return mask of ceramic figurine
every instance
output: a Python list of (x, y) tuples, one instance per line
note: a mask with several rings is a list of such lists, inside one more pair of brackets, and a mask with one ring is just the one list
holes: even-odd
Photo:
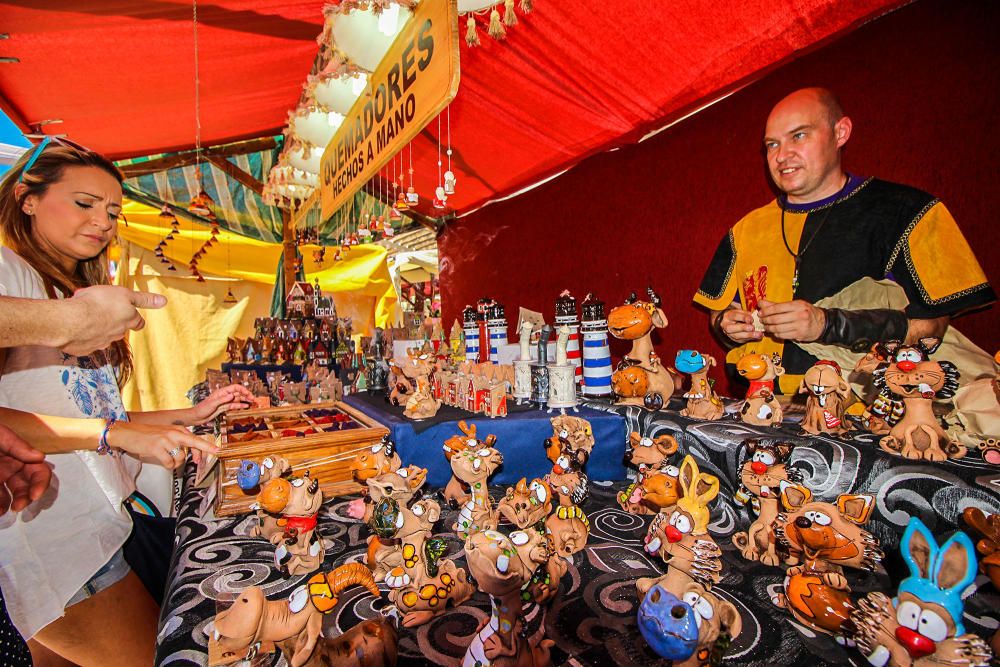
[(544, 442), (547, 456), (552, 463), (556, 463), (558, 458), (563, 455), (567, 456), (581, 466), (586, 464), (596, 442), (591, 424), (585, 419), (573, 416), (559, 415), (549, 419), (553, 429), (553, 435)]
[(775, 397), (774, 383), (779, 376), (784, 374), (780, 356), (763, 354), (747, 353), (737, 363), (737, 373), (751, 383), (740, 411), (741, 418), (744, 423), (761, 426), (779, 426), (783, 418), (783, 409)]
[[(979, 567), (982, 572), (992, 583), (995, 588), (1000, 592), (1000, 514), (985, 515), (978, 507), (967, 507), (963, 510), (962, 517), (967, 526), (980, 538), (976, 544), (976, 548), (980, 556)], [(990, 642), (994, 654), (999, 654), (1000, 644), (1000, 630), (996, 630)]]
[(797, 393), (808, 395), (801, 427), (803, 431), (815, 435), (822, 433), (838, 435), (850, 430), (845, 418), (846, 402), (851, 393), (850, 387), (843, 378), (840, 367), (835, 361), (821, 360), (806, 370)]
[[(475, 424), (467, 425), (465, 421), (459, 421), (458, 426), (462, 435), (454, 435), (445, 441), (443, 447), (446, 460), (450, 463), (455, 454), (469, 449), (476, 450), (494, 446), (497, 437), (492, 434), (486, 436), (485, 440), (479, 440), (476, 435), (477, 429)], [(443, 496), (452, 508), (456, 509), (470, 500), (470, 495), (467, 487), (453, 473), (443, 492)]]
[(612, 391), (611, 387), (612, 365), (610, 351), (608, 344), (608, 331), (604, 303), (588, 293), (582, 305), (583, 312), (581, 330), (583, 341), (583, 382), (582, 393), (588, 397), (602, 397), (611, 395)]
[(776, 540), (772, 526), (779, 513), (779, 504), (781, 493), (787, 486), (801, 482), (801, 475), (786, 464), (795, 444), (787, 442), (771, 442), (752, 439), (745, 441), (746, 448), (741, 469), (740, 486), (734, 498), (738, 503), (750, 505), (757, 518), (746, 531), (734, 533), (732, 541), (744, 558), (772, 566), (779, 566), (781, 559), (776, 549)]
[(904, 458), (937, 461), (966, 456), (966, 448), (948, 436), (933, 413), (932, 400), (952, 397), (958, 388), (959, 373), (955, 365), (947, 361), (931, 361), (928, 357), (940, 346), (940, 339), (933, 337), (921, 338), (916, 345), (904, 345), (894, 342), (884, 344), (891, 355), (889, 362), (880, 366), (875, 372), (875, 387), (887, 390), (904, 404), (904, 413), (900, 420), (880, 442), (881, 449)]
[(554, 642), (544, 639), (532, 646), (523, 632), (522, 607), (522, 588), (529, 583), (534, 572), (546, 563), (550, 556), (545, 537), (536, 531), (515, 531), (508, 537), (492, 530), (476, 532), (467, 540), (465, 548), (468, 565), (481, 590), (491, 596), (492, 615), (483, 622), (471, 642), (463, 660), (463, 667), (484, 667), (488, 665), (510, 667), (541, 667), (550, 664), (549, 651)]
[(803, 487), (795, 485), (786, 488), (781, 495), (782, 503), (790, 511), (779, 513), (773, 529), (780, 548), (788, 551), (791, 559), (798, 559), (803, 563), (787, 569), (783, 590), (773, 596), (772, 602), (777, 606), (788, 610), (797, 622), (817, 632), (832, 635), (838, 643), (845, 644), (851, 640), (852, 626), (848, 621), (854, 609), (847, 580), (842, 573), (843, 566), (873, 571), (883, 557), (876, 538), (859, 526), (867, 522), (874, 508), (874, 496), (847, 494), (839, 495), (836, 505), (822, 502), (811, 502), (811, 493)]
[(443, 177), (444, 181), (443, 190), (446, 195), (453, 195), (455, 192), (455, 188), (457, 181), (454, 173), (450, 170), (449, 170), (444, 173)]
[(653, 585), (658, 583), (676, 596), (682, 595), (688, 584), (695, 581), (709, 588), (720, 580), (722, 571), (721, 550), (707, 531), (711, 513), (707, 505), (718, 496), (720, 485), (718, 477), (700, 471), (694, 457), (687, 455), (680, 466), (680, 478), (683, 494), (669, 514), (662, 512), (656, 516), (649, 530), (645, 547), (647, 552), (660, 555), (667, 564), (667, 573), (659, 578), (642, 578), (636, 582), (638, 594), (643, 597)]
[(567, 359), (574, 367), (575, 382), (580, 383), (583, 377), (582, 372), (582, 362), (580, 350), (580, 324), (577, 311), (576, 300), (568, 290), (563, 290), (557, 299), (555, 305), (555, 316), (554, 320), (557, 331), (563, 326), (567, 326), (568, 334), (566, 346)]
[(661, 435), (654, 439), (649, 437), (641, 437), (637, 431), (630, 434), (629, 462), (638, 468), (637, 479), (616, 496), (622, 509), (631, 514), (654, 514), (674, 505), (680, 497), (679, 468), (669, 464), (669, 458), (678, 450), (678, 442), (670, 435)]
[(403, 627), (416, 627), (429, 621), (436, 615), (442, 613), (450, 606), (460, 605), (471, 596), (475, 589), (467, 580), (466, 572), (458, 567), (455, 561), (445, 558), (448, 543), (442, 538), (431, 537), (434, 526), (440, 516), (439, 504), (427, 497), (418, 501), (398, 505), (397, 527), (392, 539), (398, 540), (402, 562), (388, 571), (384, 580), (390, 589), (389, 600), (403, 613), (402, 622)]
[(531, 379), (532, 401), (541, 409), (545, 409), (549, 395), (549, 381), (548, 352), (547, 345), (553, 331), (551, 326), (545, 325), (540, 332), (537, 348), (537, 360), (531, 366)]
[(503, 305), (495, 302), (489, 306), (486, 312), (487, 327), (489, 339), (489, 361), (492, 363), (500, 363), (499, 351), (507, 345), (507, 321)]
[[(395, 615), (387, 615), (372, 619), (367, 619), (350, 628), (341, 635), (332, 639), (323, 638), (319, 640), (311, 658), (301, 667), (326, 667), (333, 664), (339, 667), (393, 667), (396, 663), (398, 655), (398, 639), (397, 620)], [(277, 644), (284, 655), (294, 655), (297, 643), (296, 637)]]
[(559, 409), (563, 415), (567, 407), (576, 410), (577, 401), (576, 392), (575, 366), (569, 362), (567, 345), (570, 339), (570, 328), (565, 325), (560, 325), (557, 332), (557, 341), (556, 348), (557, 354), (555, 363), (548, 364), (549, 387), (548, 404), (549, 413), (555, 409)]
[[(338, 595), (344, 590), (355, 585), (362, 585), (376, 598), (380, 593), (369, 570), (359, 563), (349, 563), (330, 572), (314, 574), (307, 582), (295, 588), (286, 600), (269, 601), (261, 588), (255, 586), (245, 589), (229, 608), (218, 613), (205, 630), (209, 637), (209, 665), (219, 665), (241, 660), (251, 661), (259, 654), (272, 652), (276, 644), (287, 641), (285, 657), (291, 667), (312, 666), (314, 654), (324, 643), (322, 632), (324, 614), (331, 613), (338, 603)], [(374, 667), (378, 661), (356, 663)], [(386, 640), (394, 643), (394, 639), (387, 636)], [(395, 654), (395, 645), (389, 652)]]
[(641, 601), (638, 614), (638, 624), (642, 636), (659, 656), (672, 660), (673, 667), (697, 667), (720, 664), (722, 659), (732, 640), (739, 636), (742, 629), (742, 619), (735, 605), (718, 597), (696, 582), (690, 582), (679, 599), (660, 585), (654, 586)]
[(368, 393), (384, 392), (387, 388), (389, 372), (389, 366), (385, 359), (386, 354), (383, 336), (383, 331), (382, 327), (376, 327), (367, 358), (365, 362), (367, 367), (366, 379)]
[(990, 663), (991, 651), (984, 640), (966, 631), (963, 622), (963, 592), (976, 578), (976, 557), (971, 539), (964, 532), (957, 532), (940, 546), (925, 525), (914, 516), (908, 524), (900, 543), (900, 551), (911, 575), (899, 584), (897, 596), (892, 599), (880, 592), (871, 592), (860, 600), (851, 618), (857, 647), (872, 665), (879, 667), (930, 667), (934, 665), (960, 665), (984, 667)]
[(1000, 465), (1000, 438), (987, 438), (978, 443), (978, 448), (984, 461), (993, 465)]
[(710, 420), (720, 419), (724, 414), (724, 407), (722, 401), (713, 389), (713, 381), (708, 378), (708, 371), (717, 364), (713, 356), (699, 353), (695, 350), (679, 350), (675, 359), (675, 367), (679, 372), (689, 374), (691, 378), (691, 387), (683, 396), (687, 401), (686, 407), (681, 411), (681, 415), (695, 419)]
[(296, 576), (314, 571), (322, 564), (324, 553), (321, 539), (315, 533), (318, 512), (323, 500), (318, 479), (310, 479), (307, 471), (302, 477), (274, 478), (263, 484), (257, 498), (259, 508), (273, 515), (281, 515), (277, 522), (282, 530), (271, 535), (269, 539), (276, 547), (274, 557), (276, 568), (288, 576)]
[(409, 348), (407, 352), (407, 360), (400, 365), (392, 362), (392, 368), (396, 373), (396, 379), (389, 397), (391, 403), (405, 405), (404, 416), (413, 419), (422, 419), (433, 417), (443, 403), (433, 396), (429, 377), (434, 369), (434, 356), (415, 348)]
[(577, 460), (567, 455), (560, 455), (555, 462), (551, 472), (545, 476), (545, 481), (553, 491), (559, 505), (563, 506), (580, 505), (585, 501), (589, 493), (588, 484), (588, 479)]
[[(873, 433), (883, 435), (888, 434), (890, 430), (902, 417), (904, 406), (902, 402), (893, 398), (890, 392), (884, 388), (877, 391), (861, 416), (861, 422), (862, 426)], [(879, 342), (873, 344), (870, 349), (856, 364), (853, 372), (857, 375), (865, 375), (872, 376), (874, 372), (881, 364), (886, 363), (891, 355), (883, 343)]]
[(524, 477), (513, 487), (508, 487), (506, 494), (497, 504), (497, 512), (499, 516), (523, 531), (544, 522), (551, 512), (552, 504), (552, 492), (546, 483), (540, 479), (534, 479), (529, 485)]
[(557, 555), (567, 558), (581, 551), (585, 548), (589, 535), (590, 524), (586, 514), (576, 505), (559, 505), (551, 515), (545, 520), (546, 532), (551, 536), (553, 549)]
[(376, 581), (384, 581), (389, 571), (403, 563), (401, 547), (395, 536), (401, 526), (402, 517), (400, 507), (412, 504), (417, 498), (426, 478), (426, 469), (410, 466), (391, 473), (385, 473), (367, 481), (367, 493), (363, 498), (350, 502), (347, 515), (364, 521), (372, 531), (367, 541), (366, 563), (373, 572)]
[(520, 354), (519, 358), (513, 362), (515, 376), (514, 380), (513, 395), (519, 406), (531, 398), (531, 369), (532, 361), (530, 351), (530, 337), (534, 325), (529, 321), (523, 321), (519, 330), (519, 338)]
[(385, 473), (394, 472), (402, 467), (402, 463), (395, 446), (389, 435), (385, 435), (380, 442), (371, 447), (369, 451), (363, 451), (356, 456), (351, 465), (352, 476), (355, 482), (364, 483), (369, 479)]
[(638, 405), (654, 411), (665, 407), (677, 385), (677, 381), (667, 368), (661, 364), (658, 356), (653, 349), (651, 338), (653, 328), (666, 328), (668, 321), (660, 305), (660, 297), (648, 287), (649, 301), (640, 301), (634, 292), (626, 299), (625, 304), (612, 309), (608, 318), (609, 333), (616, 338), (632, 341), (631, 351), (622, 359), (612, 377), (613, 392), (619, 405)]
[(456, 522), (452, 528), (461, 540), (467, 539), (469, 535), (482, 530), (496, 530), (497, 518), (487, 487), (487, 480), (503, 462), (503, 456), (497, 449), (487, 446), (477, 450), (468, 449), (453, 455), (450, 462), (454, 476), (470, 488), (470, 499), (463, 505)]

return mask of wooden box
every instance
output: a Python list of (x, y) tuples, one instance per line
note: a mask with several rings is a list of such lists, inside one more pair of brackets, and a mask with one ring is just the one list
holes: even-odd
[[(260, 462), (265, 456), (280, 456), (288, 460), (295, 475), (309, 470), (311, 477), (319, 480), (324, 496), (328, 498), (361, 491), (363, 487), (352, 480), (351, 466), (357, 455), (380, 441), (389, 432), (386, 427), (343, 402), (325, 402), (274, 408), (238, 411), (227, 414), (223, 422), (215, 507), (216, 516), (230, 516), (248, 512), (256, 496), (239, 489), (236, 476), (241, 460), (248, 459)], [(256, 424), (260, 430), (242, 431), (250, 422)], [(330, 414), (321, 416), (315, 415), (324, 411)]]

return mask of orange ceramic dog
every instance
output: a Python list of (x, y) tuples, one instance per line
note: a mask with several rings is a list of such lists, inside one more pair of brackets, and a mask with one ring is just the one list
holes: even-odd
[(640, 301), (633, 292), (623, 305), (612, 309), (608, 316), (608, 332), (616, 338), (633, 341), (631, 351), (625, 356), (612, 377), (612, 387), (619, 405), (638, 405), (654, 411), (665, 406), (674, 392), (681, 387), (681, 380), (666, 367), (662, 365), (652, 346), (651, 335), (653, 328), (665, 328), (668, 320), (660, 306), (660, 298), (652, 289), (648, 288), (649, 301)]

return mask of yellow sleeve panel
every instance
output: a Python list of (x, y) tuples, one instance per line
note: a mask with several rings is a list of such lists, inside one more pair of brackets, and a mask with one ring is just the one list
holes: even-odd
[(937, 201), (927, 213), (918, 220), (906, 238), (906, 262), (913, 278), (926, 300), (931, 305), (961, 297), (968, 291), (983, 286), (987, 279), (971, 248), (952, 216), (943, 203)]

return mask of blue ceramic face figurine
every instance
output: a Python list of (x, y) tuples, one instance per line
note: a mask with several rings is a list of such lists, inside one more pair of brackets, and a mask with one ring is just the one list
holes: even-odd
[(260, 466), (257, 462), (249, 460), (241, 460), (239, 468), (237, 472), (237, 481), (241, 490), (249, 492), (256, 488), (260, 482), (261, 474)]
[(706, 363), (704, 357), (696, 350), (679, 350), (675, 359), (675, 368), (680, 372), (688, 374), (699, 372), (704, 369)]
[(648, 591), (639, 608), (638, 615), (638, 627), (644, 639), (657, 654), (666, 659), (680, 661), (688, 659), (695, 651), (697, 647), (699, 630), (694, 611), (691, 607), (657, 584)]

